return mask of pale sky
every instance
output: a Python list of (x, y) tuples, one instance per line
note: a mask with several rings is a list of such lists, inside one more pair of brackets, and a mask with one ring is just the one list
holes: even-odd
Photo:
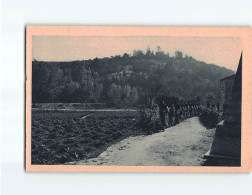
[(97, 58), (108, 57), (126, 53), (132, 54), (133, 49), (140, 49), (145, 51), (148, 46), (153, 50), (156, 51), (157, 46), (160, 46), (163, 51), (170, 54), (173, 57), (176, 50), (182, 51), (184, 55), (186, 54), (200, 61), (203, 61), (207, 63), (211, 63), (228, 68), (229, 69), (236, 70), (237, 68), (242, 49), (241, 39), (234, 37), (229, 38), (213, 37), (166, 37), (152, 36), (127, 37), (123, 36), (119, 37), (115, 37), (81, 36), (33, 36), (32, 41), (32, 58), (41, 61), (66, 61), (83, 60)]

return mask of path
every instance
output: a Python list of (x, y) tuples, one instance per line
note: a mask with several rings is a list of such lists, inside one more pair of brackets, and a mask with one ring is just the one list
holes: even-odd
[(201, 125), (197, 117), (192, 117), (175, 126), (167, 129), (163, 132), (145, 136), (130, 137), (119, 142), (111, 146), (96, 158), (80, 161), (73, 164), (82, 165), (124, 165), (126, 166), (137, 165), (176, 166), (200, 166), (203, 162), (203, 155), (210, 149), (214, 133), (214, 129), (207, 129)]

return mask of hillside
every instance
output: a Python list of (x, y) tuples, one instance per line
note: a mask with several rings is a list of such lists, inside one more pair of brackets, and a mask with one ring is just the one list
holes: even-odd
[(193, 100), (198, 96), (203, 100), (205, 96), (208, 92), (212, 92), (217, 98), (219, 91), (219, 80), (234, 73), (233, 71), (213, 64), (208, 64), (188, 56), (183, 57), (182, 52), (176, 52), (175, 56), (171, 57), (162, 51), (156, 52), (148, 51), (145, 53), (140, 50), (136, 50), (133, 55), (125, 54), (122, 56), (112, 56), (108, 58), (66, 62), (44, 62), (34, 60), (32, 64), (32, 99), (33, 103), (46, 102), (53, 102), (98, 103), (102, 102), (117, 107), (135, 106), (141, 103), (149, 104), (154, 101), (160, 96), (165, 95), (175, 97), (176, 101)]

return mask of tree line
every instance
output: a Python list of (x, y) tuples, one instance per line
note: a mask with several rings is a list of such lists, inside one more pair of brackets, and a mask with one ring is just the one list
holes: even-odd
[(161, 96), (169, 96), (172, 101), (191, 100), (196, 98), (203, 97), (208, 93), (212, 93), (215, 97), (219, 97), (219, 80), (234, 73), (233, 71), (213, 64), (209, 64), (197, 60), (190, 56), (184, 56), (181, 51), (176, 51), (174, 56), (171, 56), (157, 47), (157, 51), (153, 51), (148, 47), (146, 51), (138, 50), (134, 50), (132, 55), (126, 53), (122, 55), (80, 61), (60, 62), (48, 62), (33, 60), (32, 65), (32, 103), (39, 103), (61, 102), (72, 103), (106, 103), (109, 105), (117, 107), (132, 107), (140, 104), (151, 105)]

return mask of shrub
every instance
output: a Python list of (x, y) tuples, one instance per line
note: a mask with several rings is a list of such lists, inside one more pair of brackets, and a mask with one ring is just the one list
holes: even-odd
[(153, 109), (147, 108), (140, 108), (138, 109), (139, 119), (138, 124), (144, 133), (150, 134), (157, 131), (161, 130), (161, 127), (160, 122), (158, 109), (154, 108)]
[(203, 109), (199, 118), (202, 124), (208, 128), (212, 128), (216, 127), (219, 121), (218, 112), (208, 109), (204, 109), (204, 111)]

